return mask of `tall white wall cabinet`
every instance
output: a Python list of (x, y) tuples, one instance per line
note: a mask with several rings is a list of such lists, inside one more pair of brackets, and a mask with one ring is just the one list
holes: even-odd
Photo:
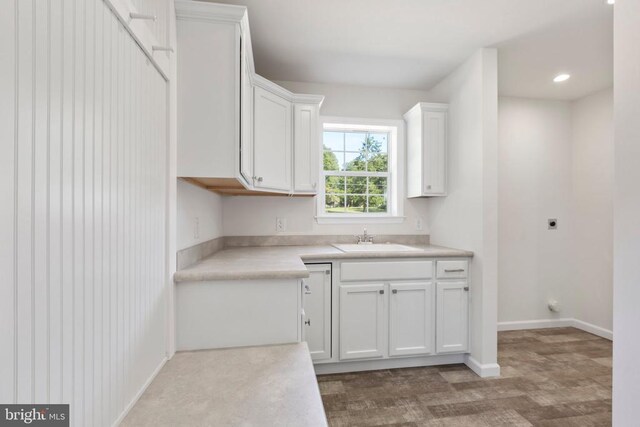
[(249, 194), (314, 195), (318, 186), (319, 173), (318, 160), (320, 146), (319, 110), (323, 96), (295, 94), (255, 74), (246, 7), (180, 0), (176, 4), (178, 41), (181, 51), (178, 60), (178, 176), (218, 193), (238, 195)]
[(407, 126), (407, 197), (418, 197), (447, 196), (447, 162), (448, 104), (418, 103), (404, 115)]
[[(167, 28), (169, 1), (110, 2), (101, 0), (42, 2), (11, 0), (4, 2), (0, 22), (0, 87), (2, 203), (0, 210), (0, 268), (4, 279), (0, 289), (0, 401), (4, 403), (69, 403), (73, 426), (114, 426), (165, 359), (167, 298), (166, 238), (168, 167), (168, 82), (166, 78), (167, 52), (153, 54), (152, 45), (166, 46)], [(150, 5), (163, 23), (131, 22), (129, 13)]]

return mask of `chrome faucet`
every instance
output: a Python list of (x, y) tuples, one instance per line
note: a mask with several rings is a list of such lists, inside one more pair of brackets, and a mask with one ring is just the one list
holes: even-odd
[(364, 231), (362, 235), (357, 235), (355, 236), (357, 240), (357, 244), (373, 244), (373, 238), (376, 237), (372, 235), (368, 235), (366, 227), (364, 227)]

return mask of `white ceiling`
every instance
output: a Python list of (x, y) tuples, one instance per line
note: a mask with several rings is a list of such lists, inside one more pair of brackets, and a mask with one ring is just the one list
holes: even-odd
[[(429, 89), (481, 47), (499, 47), (500, 94), (504, 95), (562, 99), (574, 99), (613, 85), (613, 19), (612, 6), (607, 5), (605, 0), (215, 0), (223, 3), (242, 4), (248, 7), (257, 73), (273, 80), (330, 83), (396, 88)], [(571, 74), (573, 78), (561, 85), (551, 83), (552, 78), (561, 71)]]

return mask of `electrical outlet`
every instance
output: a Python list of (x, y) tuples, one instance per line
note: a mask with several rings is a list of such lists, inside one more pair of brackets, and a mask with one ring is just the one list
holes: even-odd
[(416, 230), (420, 231), (421, 230), (423, 229), (423, 223), (422, 218), (417, 218), (416, 221)]
[(277, 218), (276, 219), (276, 231), (279, 232), (285, 232), (286, 230), (286, 218), (279, 217)]
[(194, 239), (199, 239), (199, 217), (195, 217), (194, 219), (194, 223), (193, 234)]

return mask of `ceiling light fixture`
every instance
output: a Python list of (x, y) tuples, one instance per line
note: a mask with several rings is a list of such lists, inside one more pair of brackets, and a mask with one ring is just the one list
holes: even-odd
[(564, 81), (568, 80), (571, 76), (568, 74), (559, 74), (552, 80), (556, 83), (564, 82)]
[(615, 4), (615, 0), (607, 0), (607, 4), (611, 5)]

